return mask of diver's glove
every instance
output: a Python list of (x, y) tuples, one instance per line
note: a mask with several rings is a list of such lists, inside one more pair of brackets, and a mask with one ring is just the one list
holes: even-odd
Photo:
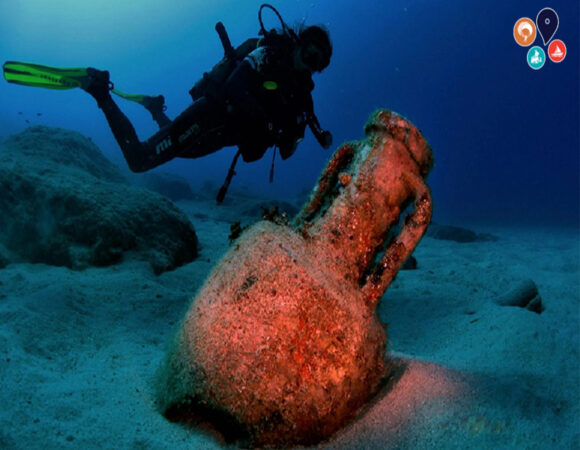
[(326, 130), (323, 130), (322, 132), (315, 135), (316, 138), (319, 144), (325, 149), (327, 149), (332, 145), (333, 139), (332, 133)]
[(315, 115), (312, 113), (307, 116), (306, 120), (308, 125), (315, 137), (318, 142), (324, 149), (328, 149), (332, 144), (333, 139), (332, 134), (328, 131), (322, 129)]

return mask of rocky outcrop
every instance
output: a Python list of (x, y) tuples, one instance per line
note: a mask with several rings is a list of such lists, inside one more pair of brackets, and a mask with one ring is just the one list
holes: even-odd
[(59, 167), (75, 168), (94, 176), (99, 179), (119, 183), (124, 183), (125, 179), (117, 167), (112, 164), (101, 152), (97, 146), (88, 138), (74, 131), (42, 126), (33, 126), (21, 133), (11, 136), (5, 140), (0, 148), (0, 161), (4, 165), (8, 163), (21, 164), (25, 161), (30, 164), (31, 168), (41, 162), (55, 164)]
[(9, 260), (7, 254), (7, 252), (3, 245), (0, 242), (0, 269), (4, 268), (5, 266), (9, 264)]
[(529, 279), (524, 279), (513, 285), (511, 289), (505, 293), (497, 297), (494, 301), (501, 306), (510, 306), (523, 308), (541, 315), (544, 310), (541, 297), (537, 287), (533, 280)]
[(152, 173), (139, 174), (133, 176), (133, 183), (138, 186), (143, 187), (160, 194), (174, 201), (195, 199), (195, 195), (186, 179), (177, 175), (163, 172), (154, 172)]
[(455, 226), (443, 225), (435, 223), (431, 223), (427, 231), (426, 236), (440, 240), (452, 241), (460, 243), (481, 242), (498, 241), (497, 237), (493, 235), (485, 233), (477, 233), (471, 230), (464, 228)]
[(10, 262), (30, 262), (64, 266), (79, 269), (89, 266), (104, 266), (119, 262), (125, 254), (149, 261), (156, 273), (172, 269), (194, 259), (197, 253), (197, 238), (193, 227), (185, 215), (167, 199), (155, 193), (127, 185), (118, 169), (108, 161), (89, 139), (73, 131), (43, 127), (32, 127), (17, 135), (8, 138), (0, 149), (0, 244), (5, 247), (4, 257)]

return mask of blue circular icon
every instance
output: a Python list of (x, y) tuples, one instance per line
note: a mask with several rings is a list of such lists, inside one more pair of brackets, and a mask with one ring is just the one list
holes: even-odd
[(528, 64), (532, 69), (537, 70), (541, 69), (545, 65), (546, 55), (542, 48), (538, 46), (533, 46), (535, 47), (530, 48), (527, 54), (527, 60)]

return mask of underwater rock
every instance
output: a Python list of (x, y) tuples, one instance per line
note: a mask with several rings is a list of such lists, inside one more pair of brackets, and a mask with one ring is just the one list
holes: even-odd
[(416, 258), (412, 255), (404, 262), (404, 263), (402, 267), (401, 266), (401, 270), (416, 270), (418, 267), (418, 263)]
[(16, 164), (23, 158), (31, 158), (36, 162), (45, 161), (49, 164), (54, 163), (60, 166), (76, 168), (88, 173), (99, 179), (113, 182), (122, 183), (126, 181), (120, 170), (105, 157), (97, 146), (88, 138), (75, 131), (43, 126), (33, 126), (20, 133), (10, 136), (1, 143), (0, 150), (2, 161), (6, 162), (11, 160), (11, 155), (20, 159), (12, 161)]
[[(379, 111), (372, 116), (365, 129), (368, 138), (359, 142), (346, 144), (337, 149), (321, 176), (310, 200), (298, 215), (294, 227), (280, 222), (261, 221), (244, 231), (217, 265), (193, 301), (174, 339), (166, 360), (159, 372), (157, 401), (162, 411), (170, 420), (211, 425), (228, 441), (255, 446), (285, 446), (313, 444), (327, 438), (351, 420), (377, 392), (390, 369), (386, 357), (386, 331), (377, 314), (376, 307), (385, 290), (423, 235), (431, 219), (431, 196), (423, 181), (432, 166), (431, 150), (419, 131), (405, 119), (389, 111)], [(414, 200), (414, 210), (404, 221), (400, 234), (385, 248), (382, 244), (390, 227), (398, 222), (400, 213)], [(378, 248), (384, 248), (382, 256), (376, 254)]]
[(10, 260), (8, 253), (4, 246), (0, 243), (0, 269), (4, 268), (5, 267), (9, 264)]
[(433, 222), (428, 229), (427, 236), (435, 239), (452, 241), (460, 243), (481, 242), (498, 241), (497, 237), (493, 235), (485, 233), (476, 233), (473, 231), (468, 229), (455, 226), (441, 225)]
[(510, 290), (510, 291), (496, 299), (496, 303), (501, 306), (512, 306), (524, 308), (536, 313), (541, 314), (544, 310), (539, 292), (536, 285), (532, 279), (526, 279), (521, 281)]
[(8, 139), (0, 149), (0, 242), (7, 248), (11, 260), (62, 266), (79, 269), (89, 266), (105, 266), (118, 262), (126, 252), (149, 262), (157, 273), (174, 268), (194, 259), (197, 252), (197, 238), (193, 227), (185, 215), (168, 200), (160, 195), (119, 183), (124, 180), (117, 168), (110, 163), (90, 140), (75, 132), (44, 127), (35, 127)]
[(155, 172), (134, 176), (135, 184), (137, 185), (158, 193), (174, 201), (194, 199), (195, 196), (187, 180), (177, 175), (163, 172)]

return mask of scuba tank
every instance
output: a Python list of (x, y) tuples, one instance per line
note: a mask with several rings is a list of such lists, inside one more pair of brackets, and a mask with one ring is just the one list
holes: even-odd
[(258, 42), (257, 38), (248, 39), (238, 47), (234, 49), (231, 44), (224, 26), (222, 22), (218, 22), (215, 27), (224, 49), (224, 56), (209, 72), (205, 72), (200, 80), (193, 86), (189, 92), (194, 102), (202, 97), (208, 97), (212, 98), (219, 97), (225, 85), (227, 79), (239, 63), (245, 57), (256, 48)]
[[(290, 38), (295, 44), (299, 43), (299, 39), (295, 32), (290, 28), (286, 24), (277, 10), (272, 6), (268, 4), (262, 4), (259, 9), (258, 16), (260, 27), (258, 34), (263, 36), (261, 39), (255, 38), (248, 39), (236, 48), (232, 46), (224, 26), (222, 22), (218, 22), (215, 27), (221, 42), (224, 49), (224, 56), (209, 72), (205, 72), (200, 80), (199, 79), (189, 92), (192, 97), (193, 101), (195, 101), (202, 97), (208, 97), (212, 98), (219, 97), (227, 79), (237, 66), (249, 53), (255, 49), (265, 40), (274, 45), (278, 42), (282, 42)], [(262, 18), (262, 10), (269, 7), (278, 17), (280, 21), (283, 34), (279, 34), (274, 30), (267, 31), (264, 26)]]

